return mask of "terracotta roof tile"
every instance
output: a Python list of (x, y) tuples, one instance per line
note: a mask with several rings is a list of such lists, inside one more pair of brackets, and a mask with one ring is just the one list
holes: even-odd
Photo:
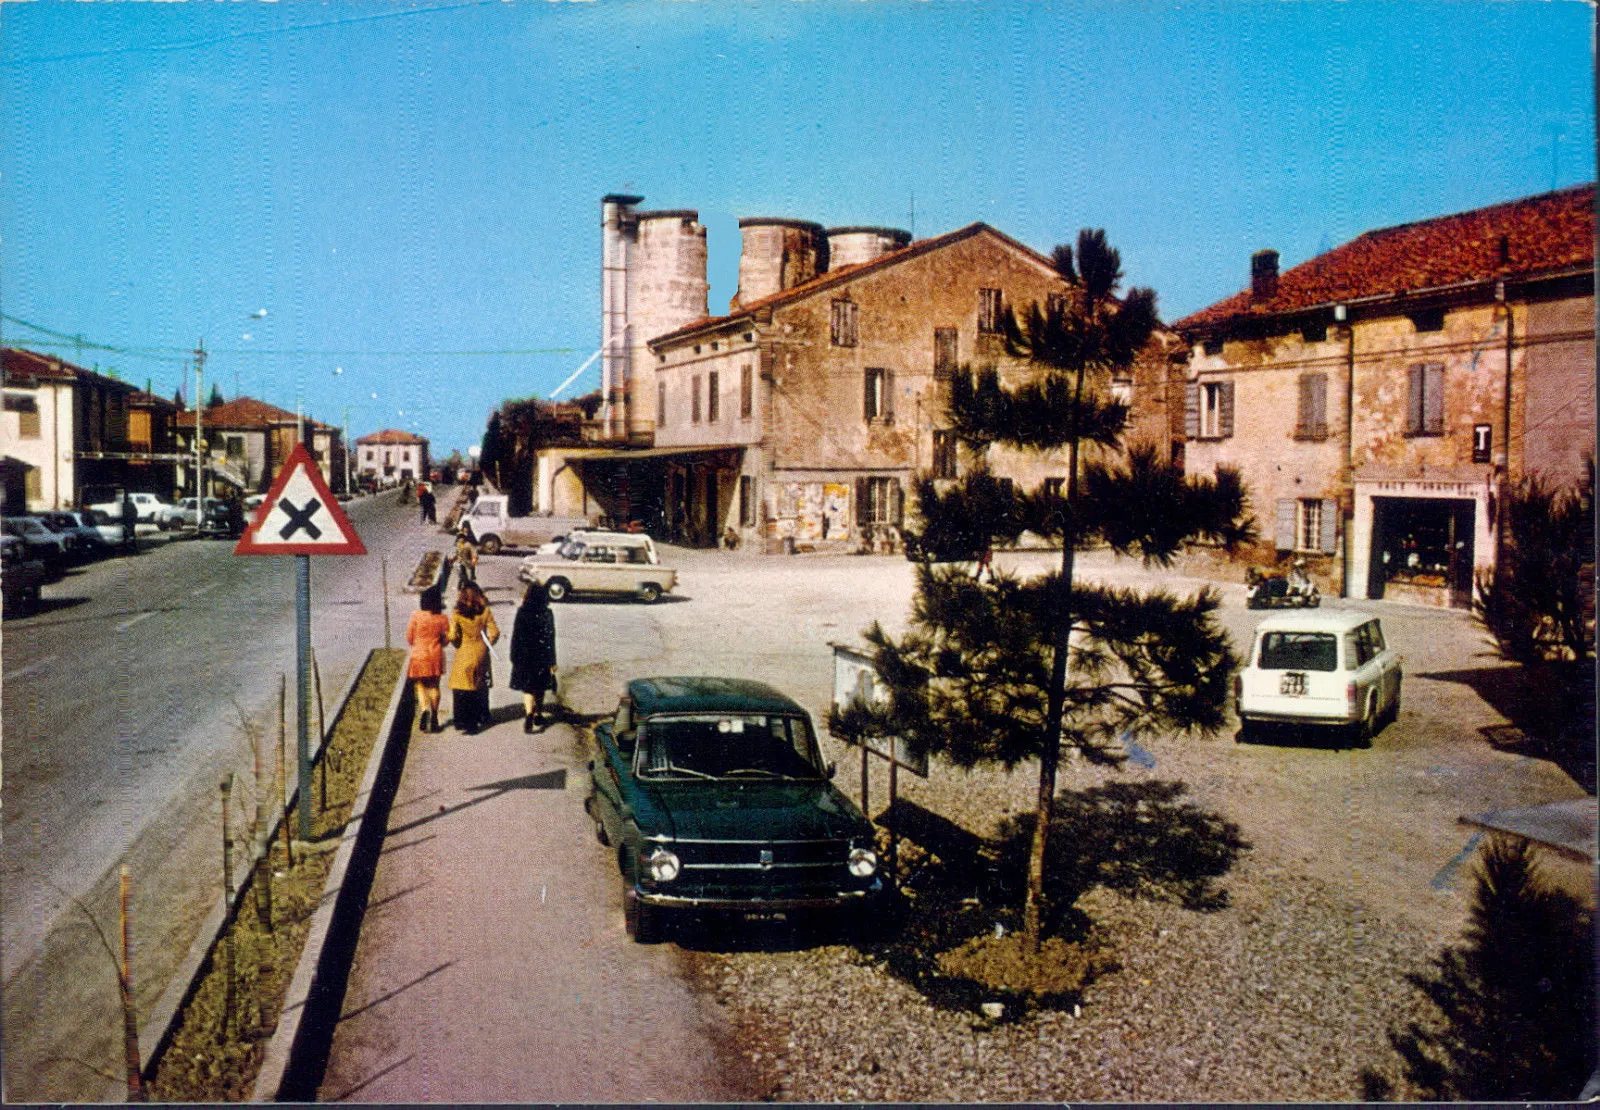
[(386, 429), (358, 438), (355, 442), (359, 445), (398, 445), (427, 444), (427, 439), (404, 431), (391, 429)]
[[(296, 423), (299, 418), (293, 413), (255, 398), (240, 396), (230, 401), (206, 407), (202, 415), (202, 425), (223, 428), (253, 428)], [(305, 416), (306, 421), (314, 427), (323, 430), (332, 430), (330, 426)], [(182, 412), (177, 419), (182, 420), (185, 414), (192, 423), (193, 409)]]
[(1280, 274), (1276, 296), (1255, 302), (1247, 289), (1173, 324), (1179, 330), (1201, 330), (1238, 318), (1256, 318), (1375, 296), (1404, 293), (1502, 277), (1529, 276), (1593, 265), (1595, 184), (1588, 184), (1452, 215), (1372, 231)]
[(3, 365), (4, 378), (8, 383), (31, 379), (63, 381), (76, 381), (81, 369), (67, 362), (31, 351), (14, 348), (4, 348), (0, 355)]

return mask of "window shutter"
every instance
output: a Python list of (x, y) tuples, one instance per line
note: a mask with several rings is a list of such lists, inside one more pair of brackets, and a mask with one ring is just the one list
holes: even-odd
[(864, 390), (863, 395), (863, 418), (869, 421), (878, 415), (875, 409), (874, 386), (874, 371), (868, 368), (863, 375)]
[(1185, 436), (1190, 439), (1198, 439), (1200, 435), (1200, 386), (1198, 382), (1188, 382), (1185, 387)]
[(858, 527), (864, 526), (870, 523), (869, 487), (868, 478), (858, 478), (855, 483), (855, 495), (856, 501), (855, 516)]
[(1221, 382), (1219, 413), (1219, 433), (1222, 438), (1232, 437), (1234, 430), (1234, 383), (1231, 381)]
[(1427, 434), (1443, 434), (1443, 366), (1439, 364), (1424, 366), (1422, 375), (1423, 385), (1423, 431)]
[(1275, 546), (1280, 550), (1293, 550), (1295, 546), (1298, 502), (1290, 497), (1277, 500), (1275, 536)]
[(897, 529), (903, 525), (904, 506), (904, 490), (901, 481), (897, 478), (892, 480), (891, 493), (891, 522)]
[(1327, 418), (1327, 375), (1319, 373), (1312, 376), (1312, 416), (1313, 420), (1312, 435), (1320, 440), (1328, 435)]
[(1406, 427), (1407, 434), (1420, 434), (1423, 430), (1423, 413), (1424, 367), (1414, 366), (1408, 369), (1408, 389)]
[(882, 417), (887, 421), (892, 421), (894, 416), (894, 375), (892, 370), (885, 368), (882, 372), (883, 388), (883, 408)]
[(1325, 553), (1335, 553), (1337, 546), (1338, 502), (1334, 499), (1324, 498), (1321, 503), (1319, 550)]

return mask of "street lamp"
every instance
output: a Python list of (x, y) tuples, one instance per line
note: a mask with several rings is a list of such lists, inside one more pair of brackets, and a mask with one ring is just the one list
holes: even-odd
[[(204, 406), (203, 387), (203, 376), (206, 354), (203, 337), (198, 340), (194, 355), (196, 379), (194, 451), (196, 514), (196, 524), (197, 530), (205, 521), (204, 462), (202, 415)], [(261, 319), (268, 315), (266, 307), (247, 314), (246, 319)]]

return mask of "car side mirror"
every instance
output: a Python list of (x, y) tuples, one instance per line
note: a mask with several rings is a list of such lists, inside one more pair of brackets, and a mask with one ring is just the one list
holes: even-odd
[(616, 735), (616, 742), (620, 752), (625, 755), (631, 755), (635, 747), (636, 741), (636, 730), (628, 729)]

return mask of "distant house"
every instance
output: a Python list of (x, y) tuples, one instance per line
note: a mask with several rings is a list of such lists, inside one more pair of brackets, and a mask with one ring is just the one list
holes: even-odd
[(422, 480), (429, 474), (429, 440), (405, 431), (386, 429), (357, 439), (355, 465), (358, 476), (372, 478), (380, 485), (393, 485), (406, 480)]
[(1253, 256), (1250, 287), (1173, 325), (1192, 347), (1185, 398), (1186, 463), (1192, 472), (1227, 464), (1240, 468), (1263, 528), (1262, 559), (1303, 557), (1322, 581), (1344, 595), (1467, 608), (1476, 571), (1493, 566), (1499, 545), (1499, 508), (1509, 483), (1535, 471), (1557, 479), (1576, 475), (1595, 444), (1594, 184), (1371, 232), (1282, 273), (1272, 250)]
[(176, 406), (131, 384), (36, 352), (8, 347), (0, 351), (4, 383), (4, 407), (0, 422), (0, 437), (4, 458), (4, 512), (39, 511), (69, 508), (111, 496), (118, 488), (169, 496), (174, 492), (175, 461), (172, 425)]
[[(245, 395), (206, 408), (199, 414), (204, 443), (206, 496), (216, 496), (231, 488), (245, 493), (265, 491), (300, 440), (302, 426), (309, 426), (313, 435), (313, 454), (320, 471), (335, 493), (345, 490), (342, 430)], [(174, 418), (175, 438), (183, 461), (180, 466), (182, 488), (192, 497), (194, 489), (193, 443), (196, 413), (180, 410)]]
[[(944, 407), (949, 378), (963, 365), (994, 364), (1008, 377), (1030, 372), (1006, 353), (1001, 335), (1003, 314), (1073, 295), (1047, 258), (981, 222), (916, 243), (902, 230), (871, 227), (824, 228), (804, 220), (744, 218), (738, 290), (727, 315), (704, 315), (704, 237), (693, 212), (633, 213), (631, 197), (607, 197), (602, 352), (607, 356), (595, 446), (543, 452), (535, 504), (560, 514), (644, 520), (660, 533), (685, 542), (710, 545), (728, 534), (770, 550), (791, 535), (798, 544), (844, 550), (890, 542), (905, 522), (911, 485), (920, 474), (951, 480), (975, 464), (950, 433)], [(1133, 438), (1149, 440), (1166, 452), (1181, 444), (1181, 372), (1174, 368), (1184, 346), (1170, 333), (1157, 333), (1132, 375), (1109, 386), (1133, 406)], [(1066, 457), (992, 449), (985, 463), (999, 476), (1030, 489), (1066, 480)]]

